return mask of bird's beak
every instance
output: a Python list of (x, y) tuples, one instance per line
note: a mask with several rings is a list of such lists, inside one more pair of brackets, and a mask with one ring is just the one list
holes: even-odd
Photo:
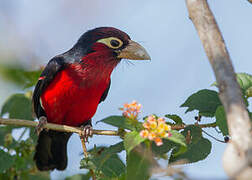
[(116, 52), (118, 53), (117, 57), (121, 59), (139, 60), (150, 60), (151, 58), (145, 49), (138, 43), (131, 40), (129, 40), (129, 44), (123, 49)]

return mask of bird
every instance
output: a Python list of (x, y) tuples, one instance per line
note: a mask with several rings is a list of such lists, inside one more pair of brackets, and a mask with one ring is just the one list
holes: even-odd
[(91, 120), (95, 113), (99, 104), (106, 99), (110, 88), (112, 72), (122, 59), (137, 60), (150, 60), (151, 58), (145, 49), (138, 43), (132, 40), (129, 35), (122, 31), (113, 27), (98, 27), (86, 32), (80, 37), (75, 45), (69, 50), (52, 58), (45, 67), (40, 76), (35, 87), (32, 99), (34, 112), (39, 121), (37, 129), (38, 133), (38, 138), (35, 150), (34, 161), (39, 171), (60, 170), (64, 170), (67, 166), (67, 143), (72, 133), (62, 132), (44, 129), (44, 125), (48, 122), (62, 125), (66, 125), (78, 127), (83, 127), (84, 135), (88, 136), (92, 135), (92, 129)]

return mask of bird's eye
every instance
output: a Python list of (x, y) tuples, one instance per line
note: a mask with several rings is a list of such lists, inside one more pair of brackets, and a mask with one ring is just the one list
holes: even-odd
[(118, 47), (120, 44), (120, 42), (116, 40), (113, 39), (110, 41), (110, 45), (114, 47)]
[(108, 37), (110, 38), (106, 38), (98, 40), (97, 42), (102, 43), (108, 46), (109, 48), (116, 49), (120, 48), (123, 44), (123, 42), (119, 39), (115, 37)]

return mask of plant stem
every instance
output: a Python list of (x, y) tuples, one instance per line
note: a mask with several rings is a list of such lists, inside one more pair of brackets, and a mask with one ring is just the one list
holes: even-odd
[[(86, 159), (88, 156), (88, 154), (86, 146), (84, 139), (81, 135), (82, 134), (78, 134), (80, 135), (81, 145), (82, 143), (83, 152)], [(90, 170), (90, 174), (91, 174), (93, 180), (96, 180), (96, 176), (93, 170), (94, 169), (88, 169)]]
[(18, 142), (20, 142), (22, 138), (28, 129), (29, 128), (25, 128), (18, 139)]
[[(14, 119), (8, 119), (0, 118), (0, 125), (12, 125), (19, 126), (32, 127), (36, 127), (38, 124), (38, 122), (26, 120)], [(60, 125), (51, 123), (47, 123), (45, 126), (46, 129), (50, 129), (63, 132), (68, 132), (80, 134), (82, 131), (82, 129), (78, 127), (74, 127), (65, 125)], [(186, 124), (177, 125), (173, 125), (170, 127), (174, 130), (180, 130), (185, 128), (190, 125), (195, 125), (201, 127), (199, 128), (203, 128), (216, 127), (217, 126), (215, 122), (214, 123), (200, 124), (190, 124), (186, 125)], [(94, 130), (96, 129), (93, 130), (93, 134), (98, 135), (105, 135), (116, 136), (120, 136), (120, 134), (118, 131), (108, 130)]]
[[(8, 119), (0, 118), (0, 124), (5, 125), (14, 125), (19, 126), (32, 127), (36, 127), (38, 124), (38, 122), (26, 120), (14, 119)], [(51, 123), (47, 123), (45, 126), (46, 129), (50, 129), (63, 132), (67, 132), (76, 133), (80, 134), (82, 130), (78, 127), (74, 127), (65, 125), (60, 125)], [(93, 130), (93, 134), (98, 135), (104, 135), (119, 136), (119, 135), (118, 131), (104, 130)]]

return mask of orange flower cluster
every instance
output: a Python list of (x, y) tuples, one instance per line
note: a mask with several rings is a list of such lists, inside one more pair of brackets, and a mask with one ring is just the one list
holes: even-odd
[(124, 107), (119, 109), (123, 111), (123, 116), (124, 116), (131, 119), (137, 119), (138, 115), (140, 112), (140, 110), (142, 106), (141, 104), (137, 103), (137, 101), (132, 101), (132, 103), (126, 103), (122, 106)]
[(143, 129), (140, 133), (140, 136), (144, 138), (148, 138), (150, 140), (155, 142), (157, 146), (161, 146), (163, 143), (161, 138), (170, 137), (171, 135), (171, 133), (169, 131), (171, 130), (171, 126), (165, 123), (165, 119), (163, 118), (158, 118), (153, 115), (151, 115), (146, 118), (144, 124), (143, 122), (144, 131)]

